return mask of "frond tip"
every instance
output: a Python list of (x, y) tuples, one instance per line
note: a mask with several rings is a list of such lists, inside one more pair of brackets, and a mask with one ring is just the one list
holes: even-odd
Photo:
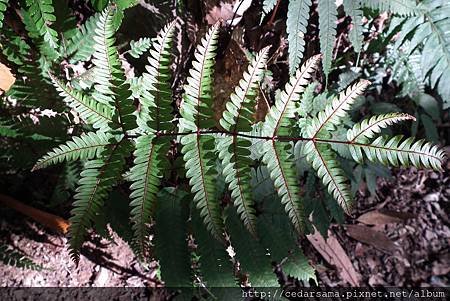
[(408, 114), (400, 113), (391, 113), (387, 114), (377, 115), (366, 119), (361, 122), (354, 125), (352, 129), (348, 130), (347, 135), (348, 141), (353, 142), (357, 141), (362, 142), (372, 137), (383, 129), (392, 124), (407, 120), (415, 120), (415, 117)]
[(398, 165), (409, 166), (411, 165), (418, 168), (431, 168), (435, 170), (442, 170), (442, 166), (445, 159), (445, 152), (437, 146), (423, 140), (419, 140), (414, 143), (414, 138), (403, 139), (402, 134), (391, 138), (384, 136), (379, 137), (369, 144), (354, 143), (350, 145), (350, 151), (354, 159), (359, 162), (362, 160), (362, 154), (361, 150), (363, 150), (369, 160), (375, 162), (385, 165), (400, 166)]

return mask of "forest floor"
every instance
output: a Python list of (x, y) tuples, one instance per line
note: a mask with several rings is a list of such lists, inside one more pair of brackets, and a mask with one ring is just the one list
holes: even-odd
[[(333, 227), (332, 232), (342, 246), (360, 277), (360, 286), (450, 286), (450, 163), (447, 163), (444, 172), (420, 171), (413, 169), (394, 170), (392, 179), (378, 179), (377, 197), (359, 193), (356, 207), (352, 217), (347, 217), (346, 224)], [(155, 266), (151, 266), (144, 271), (136, 261), (128, 245), (113, 233), (111, 241), (99, 238), (96, 242), (91, 241), (85, 245), (78, 268), (73, 262), (67, 249), (66, 238), (50, 232), (24, 217), (18, 215), (11, 211), (6, 214), (0, 223), (0, 235), (8, 241), (16, 248), (29, 256), (34, 262), (43, 266), (42, 271), (23, 269), (0, 264), (0, 286), (51, 287), (117, 287), (162, 286), (157, 279)], [(338, 267), (326, 262), (316, 250), (308, 243), (304, 251), (317, 271), (319, 284), (329, 286), (349, 286), (342, 278)]]

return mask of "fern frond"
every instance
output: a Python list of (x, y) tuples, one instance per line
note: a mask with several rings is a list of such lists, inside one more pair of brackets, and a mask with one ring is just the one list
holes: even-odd
[[(293, 161), (288, 151), (289, 144), (272, 140), (264, 142), (263, 153), (263, 161), (267, 166), (273, 181), (283, 204), (296, 230), (302, 232), (304, 227), (305, 219), (302, 202), (300, 198), (296, 175)], [(264, 123), (264, 134), (272, 137), (279, 136), (288, 136), (294, 127), (293, 122), (297, 108), (295, 102), (300, 101), (300, 93), (303, 92), (313, 72), (317, 66), (321, 56), (314, 56), (307, 61), (296, 73), (296, 75), (291, 77), (280, 97), (275, 101), (275, 105), (271, 108)]]
[(56, 20), (54, 13), (54, 9), (52, 4), (52, 0), (26, 0), (28, 8), (28, 12), (33, 20), (37, 30), (44, 40), (51, 48), (56, 49), (58, 48), (58, 43), (57, 32), (49, 26)]
[(411, 165), (418, 168), (431, 168), (437, 170), (442, 170), (442, 166), (445, 159), (445, 155), (444, 151), (436, 146), (423, 140), (414, 141), (414, 138), (409, 138), (403, 139), (404, 137), (400, 135), (391, 138), (385, 136), (381, 136), (374, 140), (373, 142), (364, 144), (360, 143), (354, 143), (350, 145), (351, 154), (355, 161), (362, 162), (362, 149), (370, 161), (383, 164), (384, 165), (401, 166), (409, 166)]
[(258, 53), (248, 66), (248, 70), (244, 72), (243, 77), (240, 81), (238, 86), (236, 86), (234, 93), (231, 94), (230, 99), (226, 104), (226, 108), (222, 115), (222, 117), (219, 122), (223, 128), (230, 132), (250, 132), (253, 118), (253, 108), (255, 105), (255, 99), (258, 93), (259, 84), (264, 74), (264, 70), (268, 57), (268, 53), (269, 47), (266, 47)]
[(320, 133), (322, 129), (331, 129), (334, 125), (338, 125), (356, 100), (358, 96), (362, 95), (362, 94), (370, 83), (369, 81), (365, 80), (360, 80), (359, 82), (349, 87), (344, 91), (339, 94), (339, 96), (334, 98), (331, 103), (327, 104), (324, 110), (318, 113), (317, 117), (314, 118), (311, 123), (307, 130), (309, 138), (314, 138)]
[(94, 43), (94, 50), (92, 62), (95, 65), (94, 74), (95, 83), (94, 88), (96, 93), (93, 94), (94, 99), (105, 104), (114, 104), (114, 93), (112, 90), (113, 84), (112, 82), (117, 73), (121, 73), (121, 65), (118, 56), (117, 51), (114, 47), (115, 39), (114, 37), (115, 31), (113, 24), (115, 10), (111, 7), (107, 7), (100, 15), (96, 24), (95, 33), (93, 37)]
[(116, 141), (114, 137), (110, 141), (111, 147), (106, 148), (102, 154), (102, 159), (96, 159), (87, 161), (82, 172), (76, 191), (74, 207), (71, 211), (69, 234), (70, 254), (75, 263), (79, 261), (80, 249), (83, 243), (88, 229), (101, 211), (104, 201), (107, 197), (109, 192), (122, 174), (125, 163), (125, 157), (129, 154), (131, 145), (127, 140)]
[(263, 11), (261, 17), (261, 22), (266, 15), (273, 10), (277, 2), (277, 0), (263, 0)]
[(192, 287), (192, 281), (190, 255), (188, 247), (188, 242), (187, 223), (189, 216), (189, 207), (187, 201), (185, 192), (176, 190), (173, 188), (164, 188), (158, 195), (158, 199), (162, 200), (157, 204), (155, 220), (155, 235), (154, 240), (156, 257), (159, 261), (161, 273), (161, 277), (167, 287)]
[[(189, 183), (194, 196), (194, 200), (209, 231), (218, 239), (223, 239), (223, 221), (214, 181), (217, 174), (215, 166), (215, 140), (213, 136), (195, 133), (183, 136), (181, 140), (183, 157), (185, 162), (186, 175), (189, 179)], [(197, 47), (194, 56), (193, 66), (190, 70), (180, 111), (182, 116), (180, 123), (184, 130), (193, 131), (197, 131), (208, 128), (214, 125), (212, 106), (212, 94), (213, 72), (215, 53), (218, 35), (219, 24), (217, 23), (208, 30), (208, 32)]]
[(66, 161), (87, 160), (98, 158), (105, 148), (110, 145), (109, 142), (110, 136), (101, 132), (95, 133), (91, 132), (87, 134), (83, 134), (79, 137), (73, 137), (72, 140), (65, 143), (53, 149), (37, 161), (32, 170), (33, 171)]
[(63, 98), (64, 102), (71, 108), (80, 115), (80, 117), (85, 123), (90, 124), (97, 129), (103, 129), (107, 128), (108, 124), (113, 121), (112, 116), (113, 116), (113, 112), (110, 106), (105, 104), (99, 103), (95, 100), (86, 95), (67, 86), (60, 81), (54, 76), (50, 74), (50, 77), (56, 89)]
[(363, 30), (362, 21), (363, 13), (361, 7), (361, 0), (344, 0), (343, 3), (346, 14), (351, 17), (352, 23), (352, 27), (349, 33), (349, 39), (353, 46), (355, 52), (359, 53), (362, 48), (363, 38)]
[(416, 5), (416, 1), (412, 0), (361, 0), (362, 6), (367, 7), (374, 10), (391, 12), (391, 13), (402, 16), (410, 16), (414, 15), (418, 13), (418, 9)]
[[(249, 184), (250, 174), (250, 166), (251, 160), (249, 160), (251, 141), (236, 136), (220, 138), (218, 143), (219, 157), (222, 161), (224, 177), (231, 191), (231, 196), (240, 216), (248, 230), (256, 237), (256, 230), (255, 226), (256, 218), (251, 195), (251, 188)], [(253, 107), (254, 107), (259, 85), (264, 73), (264, 69), (268, 56), (268, 46), (257, 54), (250, 64), (234, 92), (230, 97), (231, 100), (226, 104), (226, 108), (219, 122), (227, 131), (234, 133), (251, 131)]]
[(142, 55), (143, 54), (149, 50), (152, 44), (152, 42), (150, 38), (145, 37), (143, 38), (138, 39), (140, 40), (130, 42), (130, 48), (129, 53), (132, 57), (137, 58), (141, 57)]
[(143, 74), (143, 84), (146, 91), (141, 98), (141, 110), (148, 113), (148, 126), (158, 132), (162, 130), (172, 130), (174, 127), (172, 122), (173, 118), (172, 111), (172, 95), (170, 81), (170, 74), (171, 54), (172, 42), (175, 29), (176, 21), (172, 21), (171, 23), (167, 24), (154, 40), (150, 51), (150, 55), (148, 59), (149, 63), (146, 67), (147, 72)]
[(75, 63), (81, 61), (85, 61), (89, 59), (96, 49), (94, 47), (95, 41), (93, 38), (95, 34), (95, 29), (100, 17), (100, 13), (96, 13), (96, 14), (90, 17), (78, 28), (76, 33), (73, 36), (68, 42), (66, 49), (66, 55), (70, 57), (70, 63)]
[(95, 66), (94, 71), (94, 89), (93, 98), (102, 103), (107, 104), (112, 104), (115, 108), (115, 113), (113, 116), (113, 122), (109, 125), (115, 130), (119, 130), (122, 134), (137, 127), (134, 114), (135, 108), (131, 98), (132, 94), (130, 90), (130, 86), (126, 79), (119, 57), (117, 49), (114, 45), (115, 43), (115, 15), (119, 12), (112, 6), (105, 9), (99, 18), (95, 32), (94, 39), (96, 43), (94, 46), (93, 62)]
[(0, 261), (6, 265), (27, 269), (39, 271), (43, 269), (42, 265), (36, 263), (32, 260), (19, 251), (9, 247), (9, 246), (2, 243), (0, 246)]
[(336, 34), (337, 20), (337, 15), (336, 0), (322, 0), (318, 2), (319, 28), (320, 49), (323, 56), (322, 64), (323, 68), (326, 78), (326, 86), (328, 83), (328, 76), (331, 70), (331, 65), (333, 56), (333, 52)]
[(131, 200), (131, 219), (133, 223), (134, 237), (134, 244), (137, 255), (143, 260), (147, 257), (150, 245), (149, 230), (149, 226), (157, 197), (162, 174), (168, 165), (165, 159), (170, 143), (169, 139), (155, 139), (154, 135), (150, 134), (141, 136), (136, 140), (136, 148), (134, 154), (135, 157), (134, 164), (129, 173), (128, 180), (132, 182), (130, 188), (131, 192), (130, 196)]
[(186, 175), (189, 179), (191, 190), (194, 195), (193, 199), (197, 206), (208, 230), (219, 240), (223, 240), (223, 220), (220, 206), (220, 202), (218, 198), (215, 183), (215, 178), (217, 174), (215, 167), (215, 160), (214, 156), (215, 144), (214, 136), (190, 134), (185, 136), (181, 140), (183, 157), (185, 162)]
[(375, 134), (380, 133), (382, 129), (387, 127), (393, 124), (406, 120), (415, 120), (415, 117), (407, 114), (401, 113), (390, 113), (388, 114), (376, 115), (366, 119), (361, 122), (354, 125), (353, 128), (347, 131), (347, 140), (352, 143), (355, 142), (359, 142), (363, 143), (367, 142), (369, 138), (372, 138)]
[(184, 94), (180, 112), (183, 118), (181, 122), (190, 130), (206, 129), (212, 127), (214, 124), (212, 105), (213, 105), (212, 96), (212, 89), (214, 66), (214, 60), (216, 55), (215, 51), (217, 47), (218, 32), (219, 28), (219, 23), (217, 23), (210, 28), (205, 36), (197, 47), (194, 54), (195, 59), (192, 63), (193, 67), (190, 69)]
[[(416, 50), (421, 49), (421, 64), (422, 74), (426, 76), (426, 80), (430, 83), (432, 88), (436, 87), (438, 92), (442, 97), (444, 101), (444, 110), (450, 107), (450, 32), (448, 29), (450, 25), (450, 19), (449, 15), (450, 9), (450, 3), (446, 1), (423, 1), (419, 7), (424, 13), (410, 18), (403, 24), (396, 43), (396, 47), (405, 46), (407, 55), (414, 55)], [(408, 44), (405, 42), (409, 40)]]
[(279, 195), (284, 208), (296, 230), (300, 233), (304, 232), (306, 216), (304, 215), (303, 203), (300, 196), (300, 190), (297, 181), (297, 176), (295, 173), (295, 165), (289, 152), (290, 145), (287, 143), (271, 141), (264, 142), (264, 155), (262, 159), (264, 164), (266, 165)]
[(300, 69), (298, 69), (295, 75), (291, 77), (289, 83), (286, 84), (284, 91), (282, 91), (281, 96), (277, 99), (267, 115), (264, 124), (264, 131), (266, 135), (274, 137), (277, 136), (288, 136), (291, 130), (292, 120), (295, 116), (296, 110), (296, 104), (300, 99), (300, 95), (304, 90), (310, 79), (312, 74), (316, 69), (321, 57), (320, 55), (316, 55), (307, 60)]
[(316, 171), (318, 176), (322, 181), (329, 193), (338, 203), (342, 207), (346, 213), (350, 213), (352, 202), (350, 188), (346, 182), (347, 180), (343, 170), (339, 166), (336, 155), (332, 150), (330, 145), (328, 144), (315, 143), (314, 141), (310, 141), (305, 144), (304, 152), (307, 160)]
[(294, 74), (301, 62), (303, 55), (305, 44), (305, 39), (304, 39), (307, 29), (308, 22), (309, 18), (310, 8), (312, 4), (311, 0), (290, 0), (288, 7), (287, 24), (286, 22), (289, 48), (289, 66), (290, 74)]
[(9, 0), (0, 0), (0, 30), (3, 26), (3, 24), (4, 14), (7, 8)]

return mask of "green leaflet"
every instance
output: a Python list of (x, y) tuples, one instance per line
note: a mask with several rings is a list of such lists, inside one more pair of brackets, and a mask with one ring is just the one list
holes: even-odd
[(316, 171), (319, 178), (322, 179), (323, 184), (327, 187), (328, 191), (344, 210), (349, 215), (352, 203), (350, 188), (346, 182), (347, 180), (342, 169), (340, 167), (336, 155), (332, 150), (329, 144), (316, 143), (312, 141), (306, 143), (304, 151), (307, 160)]
[(34, 262), (24, 254), (18, 250), (11, 248), (7, 245), (0, 242), (0, 260), (3, 264), (20, 268), (39, 271), (43, 269), (43, 266)]
[[(186, 174), (194, 196), (194, 200), (209, 231), (219, 240), (223, 239), (223, 220), (221, 214), (220, 204), (217, 198), (216, 188), (214, 183), (217, 172), (215, 168), (215, 140), (213, 136), (207, 135), (201, 135), (199, 132), (186, 135), (181, 138), (183, 158), (185, 162)], [(193, 67), (189, 70), (190, 77), (188, 77), (180, 112), (182, 116), (180, 123), (185, 131), (191, 130), (196, 131), (211, 128), (214, 124), (212, 106), (212, 80), (216, 45), (218, 36), (218, 23), (211, 27), (206, 35), (197, 47), (194, 56)]]
[(270, 253), (271, 260), (280, 264), (285, 274), (295, 277), (301, 280), (315, 279), (314, 269), (309, 264), (307, 259), (297, 244), (297, 232), (293, 231), (289, 219), (284, 212), (283, 207), (280, 202), (275, 201), (277, 194), (267, 171), (265, 168), (260, 168), (252, 172), (252, 186), (255, 187), (254, 192), (255, 198), (262, 209), (262, 213), (258, 218), (258, 230), (261, 243)]
[(418, 9), (414, 0), (361, 0), (362, 6), (381, 11), (387, 11), (397, 15), (404, 16), (409, 16), (418, 13)]
[(289, 48), (289, 65), (290, 75), (294, 74), (300, 64), (302, 59), (305, 46), (305, 39), (304, 39), (307, 29), (311, 4), (312, 4), (311, 0), (290, 0), (288, 8), (287, 23), (286, 22), (287, 29)]
[(370, 161), (386, 165), (399, 166), (399, 165), (406, 166), (412, 165), (418, 168), (431, 168), (437, 170), (441, 170), (445, 155), (444, 151), (440, 149), (436, 146), (422, 140), (414, 141), (414, 138), (403, 139), (403, 136), (396, 136), (391, 138), (383, 136), (380, 136), (371, 143), (369, 144), (364, 144), (354, 143), (350, 145), (350, 150), (354, 160), (360, 162), (362, 159), (362, 149)]
[(53, 49), (58, 49), (58, 43), (57, 32), (48, 25), (57, 20), (54, 14), (54, 9), (52, 4), (52, 0), (26, 0), (28, 11), (36, 27), (36, 29), (45, 42)]
[(335, 2), (335, 0), (322, 0), (318, 2), (319, 26), (319, 30), (320, 48), (323, 55), (323, 59), (322, 63), (324, 72), (326, 76), (326, 86), (328, 83), (328, 76), (331, 70), (332, 57), (333, 53), (334, 46), (336, 34), (337, 20), (337, 12)]
[(110, 136), (102, 132), (94, 133), (92, 132), (87, 134), (83, 134), (79, 137), (73, 137), (72, 140), (65, 143), (55, 148), (40, 159), (36, 163), (32, 170), (33, 171), (66, 161), (88, 160), (100, 157), (100, 155), (109, 144)]
[(94, 47), (95, 41), (93, 38), (95, 34), (95, 30), (97, 22), (99, 22), (100, 14), (101, 13), (97, 13), (90, 17), (79, 27), (74, 35), (68, 42), (66, 49), (66, 54), (70, 59), (70, 63), (75, 63), (81, 61), (85, 61), (89, 59), (96, 49)]
[(263, 12), (261, 16), (261, 22), (266, 15), (273, 10), (277, 2), (277, 0), (263, 0)]
[(216, 190), (215, 179), (217, 172), (215, 168), (215, 156), (214, 152), (215, 148), (214, 141), (214, 137), (206, 135), (189, 134), (181, 138), (183, 158), (185, 162), (186, 176), (189, 180), (191, 190), (194, 195), (193, 200), (198, 208), (206, 226), (213, 236), (220, 240), (223, 240), (223, 220), (219, 201)]
[(328, 130), (333, 128), (333, 127), (341, 122), (342, 118), (346, 116), (347, 112), (351, 107), (351, 105), (355, 102), (357, 97), (361, 95), (370, 83), (369, 81), (365, 80), (361, 80), (352, 86), (348, 87), (345, 91), (341, 92), (338, 97), (335, 97), (330, 103), (326, 105), (325, 110), (319, 112), (317, 116), (313, 119), (311, 125), (307, 129), (308, 137), (314, 138), (323, 130)]
[(450, 106), (448, 99), (450, 99), (450, 65), (450, 35), (448, 28), (450, 25), (450, 4), (446, 1), (431, 1), (427, 0), (420, 3), (419, 8), (422, 14), (408, 18), (402, 25), (400, 33), (396, 43), (396, 48), (404, 46), (406, 55), (413, 56), (419, 51), (420, 56), (421, 73), (425, 76), (425, 80), (430, 83), (432, 88), (436, 87), (444, 102), (444, 109), (448, 109)]
[(96, 93), (93, 94), (94, 99), (101, 103), (114, 105), (114, 93), (112, 90), (114, 77), (122, 73), (121, 66), (117, 52), (117, 50), (114, 46), (115, 40), (115, 29), (113, 25), (115, 10), (108, 6), (100, 15), (96, 24), (95, 33), (93, 37), (94, 44), (93, 45), (94, 52), (92, 61), (96, 68), (94, 70), (94, 88)]
[(189, 76), (187, 82), (180, 111), (182, 118), (179, 122), (188, 130), (194, 130), (211, 128), (214, 124), (212, 107), (213, 103), (212, 96), (212, 91), (214, 59), (216, 55), (215, 51), (217, 46), (219, 23), (211, 27), (196, 49), (194, 55), (193, 67), (189, 71)]
[(72, 258), (75, 262), (79, 262), (80, 250), (88, 229), (96, 219), (96, 214), (101, 211), (104, 201), (107, 197), (109, 192), (117, 182), (123, 171), (126, 157), (130, 151), (130, 143), (126, 140), (117, 141), (114, 137), (110, 141), (113, 146), (106, 149), (102, 154), (103, 159), (95, 159), (87, 161), (82, 172), (76, 191), (74, 206), (71, 212), (69, 235), (70, 253)]
[(143, 38), (138, 39), (140, 40), (130, 42), (130, 49), (129, 53), (132, 57), (137, 58), (141, 57), (143, 54), (149, 50), (152, 44), (150, 38), (145, 37)]
[(155, 246), (156, 256), (159, 261), (161, 269), (161, 277), (167, 287), (192, 287), (191, 264), (187, 241), (187, 223), (189, 216), (189, 207), (187, 202), (186, 193), (172, 188), (165, 188), (158, 194), (158, 198), (162, 200), (157, 205), (155, 220)]
[(347, 14), (351, 17), (352, 21), (352, 28), (349, 33), (349, 38), (354, 48), (355, 52), (359, 53), (362, 48), (363, 38), (363, 31), (362, 20), (363, 14), (361, 8), (361, 0), (344, 0), (343, 2), (344, 8)]
[(387, 127), (390, 125), (406, 120), (416, 120), (413, 116), (407, 114), (401, 113), (388, 113), (390, 114), (376, 115), (366, 119), (361, 122), (354, 125), (352, 129), (348, 130), (347, 135), (348, 141), (353, 142), (357, 141), (363, 143), (367, 142), (369, 138), (372, 138), (375, 134), (379, 133), (382, 129)]
[(169, 139), (155, 139), (154, 135), (150, 134), (148, 135), (139, 137), (136, 142), (136, 148), (134, 152), (134, 164), (129, 173), (128, 180), (132, 182), (130, 187), (131, 191), (130, 197), (131, 199), (131, 219), (133, 223), (134, 237), (134, 250), (141, 260), (145, 260), (149, 253), (150, 242), (149, 233), (149, 226), (156, 202), (160, 184), (162, 173), (168, 166), (165, 156), (167, 154), (169, 143)]
[(173, 121), (172, 108), (172, 95), (170, 83), (170, 76), (171, 53), (170, 53), (176, 22), (173, 21), (164, 27), (164, 28), (154, 41), (148, 58), (149, 64), (146, 68), (147, 72), (143, 74), (143, 83), (145, 91), (141, 98), (141, 114), (149, 127), (157, 131), (168, 130), (173, 130), (174, 126), (172, 122)]
[[(230, 137), (228, 136), (218, 140), (217, 147), (219, 151), (219, 157), (222, 161), (224, 177), (229, 186), (234, 203), (243, 222), (252, 235), (256, 236), (256, 218), (251, 195), (251, 188), (249, 184), (251, 159), (249, 160), (251, 142), (247, 139), (234, 136)], [(256, 57), (253, 59), (235, 91), (230, 97), (230, 101), (226, 103), (226, 108), (219, 122), (223, 128), (233, 133), (240, 132), (250, 132), (254, 112), (255, 98), (258, 92), (259, 83), (262, 79), (269, 48), (266, 47), (258, 53)]]
[[(271, 177), (274, 182), (282, 202), (296, 230), (302, 232), (304, 227), (305, 219), (302, 202), (300, 199), (299, 191), (294, 165), (288, 150), (290, 144), (268, 140), (263, 145), (263, 162), (267, 165)], [(292, 120), (295, 115), (296, 109), (295, 101), (299, 101), (301, 91), (302, 93), (318, 63), (320, 56), (316, 56), (309, 59), (296, 73), (296, 75), (291, 77), (290, 81), (286, 86), (279, 99), (276, 100), (275, 104), (270, 110), (264, 123), (264, 134), (272, 136), (286, 136), (290, 135), (292, 128)]]
[(92, 98), (78, 91), (72, 89), (58, 80), (57, 78), (50, 74), (53, 84), (60, 95), (64, 98), (64, 102), (71, 108), (78, 113), (83, 121), (97, 129), (103, 129), (107, 128), (108, 124), (113, 121), (113, 113), (111, 108), (109, 105), (98, 103)]

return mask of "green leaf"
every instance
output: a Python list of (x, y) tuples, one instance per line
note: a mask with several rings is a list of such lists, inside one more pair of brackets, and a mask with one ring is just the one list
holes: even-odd
[(305, 146), (304, 151), (307, 160), (312, 166), (323, 183), (327, 188), (329, 193), (338, 203), (349, 215), (352, 204), (352, 200), (350, 190), (350, 188), (347, 183), (347, 179), (337, 160), (336, 155), (332, 150), (330, 145), (328, 144), (317, 143), (313, 141), (308, 141)]
[(160, 262), (161, 277), (167, 287), (193, 287), (191, 267), (190, 254), (188, 248), (188, 242), (187, 223), (189, 216), (189, 208), (185, 192), (171, 188), (165, 188), (158, 195), (158, 199), (162, 200), (157, 204), (155, 220), (155, 238), (154, 238), (156, 257)]
[(54, 9), (52, 4), (52, 0), (26, 0), (28, 11), (35, 25), (38, 32), (43, 39), (51, 48), (56, 49), (58, 48), (58, 40), (56, 31), (49, 26), (57, 20), (54, 14)]
[(289, 48), (289, 65), (290, 75), (294, 74), (300, 64), (303, 57), (304, 50), (305, 46), (305, 39), (304, 39), (307, 29), (311, 4), (312, 4), (311, 0), (290, 0), (288, 6), (287, 24), (286, 22), (287, 29)]
[(102, 154), (102, 159), (95, 159), (87, 161), (82, 172), (76, 191), (75, 200), (71, 214), (69, 232), (70, 255), (75, 262), (78, 263), (80, 254), (80, 250), (85, 238), (88, 229), (97, 218), (97, 214), (101, 213), (104, 201), (108, 197), (108, 193), (117, 182), (122, 173), (125, 166), (125, 157), (129, 154), (131, 145), (127, 140), (116, 141), (113, 137), (110, 141), (113, 146), (106, 149)]
[(361, 151), (362, 149), (370, 161), (380, 163), (384, 165), (400, 166), (409, 166), (411, 165), (418, 168), (431, 168), (437, 170), (442, 170), (442, 165), (445, 158), (445, 152), (436, 146), (422, 140), (414, 141), (414, 138), (403, 139), (403, 136), (399, 135), (391, 138), (384, 136), (379, 137), (369, 144), (361, 144), (355, 143), (350, 146), (352, 155), (356, 162), (362, 160), (362, 155)]
[[(251, 188), (249, 184), (251, 159), (249, 160), (251, 141), (235, 136), (228, 136), (220, 139), (217, 147), (223, 167), (223, 174), (231, 192), (231, 196), (242, 220), (249, 231), (256, 237), (255, 211), (251, 195)], [(268, 48), (266, 47), (253, 59), (235, 91), (231, 96), (231, 100), (226, 105), (226, 109), (223, 113), (220, 123), (228, 132), (250, 132), (252, 123), (254, 107), (256, 106), (255, 99), (259, 91), (259, 84), (263, 77), (265, 64), (267, 60)]]
[(311, 124), (307, 130), (307, 134), (308, 138), (315, 138), (322, 130), (326, 130), (333, 129), (335, 125), (337, 125), (341, 123), (342, 118), (346, 116), (348, 110), (350, 110), (351, 106), (356, 100), (358, 96), (362, 95), (362, 94), (370, 83), (369, 81), (365, 80), (361, 80), (352, 86), (348, 87), (345, 91), (341, 92), (338, 97), (335, 97), (331, 102), (327, 104), (324, 110), (318, 113), (317, 117), (313, 119)]
[(0, 30), (3, 26), (3, 24), (4, 14), (8, 6), (8, 4), (9, 0), (0, 0)]
[(153, 41), (148, 60), (149, 64), (146, 68), (147, 72), (143, 73), (143, 79), (144, 91), (140, 100), (141, 106), (141, 111), (140, 115), (143, 120), (147, 122), (148, 126), (158, 132), (165, 130), (173, 130), (172, 97), (172, 89), (170, 83), (170, 73), (172, 45), (176, 22), (174, 20), (163, 28), (163, 29)]
[(64, 102), (72, 109), (80, 115), (80, 117), (85, 123), (93, 125), (94, 128), (99, 129), (104, 129), (114, 120), (112, 119), (113, 113), (111, 107), (108, 105), (100, 103), (88, 96), (87, 96), (80, 92), (72, 89), (60, 81), (55, 77), (53, 75), (49, 74), (56, 89), (63, 98)]
[(149, 254), (150, 241), (149, 234), (149, 226), (154, 209), (161, 180), (164, 171), (169, 165), (165, 157), (168, 151), (170, 141), (167, 139), (156, 139), (153, 134), (140, 136), (136, 141), (136, 148), (134, 152), (134, 163), (129, 173), (128, 180), (132, 182), (130, 188), (131, 192), (130, 196), (131, 200), (131, 219), (133, 223), (134, 237), (134, 250), (141, 260), (145, 260)]
[(388, 113), (390, 114), (376, 115), (366, 119), (361, 122), (354, 125), (353, 128), (347, 131), (347, 140), (352, 143), (356, 141), (363, 143), (366, 142), (376, 134), (381, 132), (382, 129), (387, 127), (393, 124), (406, 120), (416, 120), (413, 116), (407, 114), (401, 113)]
[(99, 132), (95, 133), (82, 134), (80, 137), (73, 137), (72, 140), (65, 143), (53, 149), (37, 161), (32, 170), (33, 171), (66, 161), (89, 160), (100, 157), (106, 147), (110, 146), (109, 140), (111, 137), (104, 133)]
[(326, 77), (326, 86), (328, 83), (328, 76), (331, 70), (331, 65), (333, 58), (333, 52), (336, 34), (337, 20), (337, 12), (335, 2), (335, 0), (322, 0), (318, 2), (319, 26), (319, 30), (320, 48), (323, 55), (323, 59), (322, 63), (324, 72)]
[(360, 0), (344, 0), (343, 3), (346, 14), (351, 17), (352, 21), (352, 27), (349, 33), (349, 37), (354, 49), (358, 54), (361, 50), (364, 37), (363, 36), (363, 28), (362, 21), (363, 13), (362, 13)]
[[(302, 232), (304, 228), (305, 219), (303, 207), (297, 182), (297, 177), (295, 173), (295, 165), (288, 150), (290, 148), (289, 144), (272, 140), (265, 141), (262, 149), (263, 157), (263, 161), (267, 166), (273, 181), (283, 204), (295, 228), (298, 232)], [(300, 100), (300, 93), (303, 92), (309, 80), (319, 61), (320, 56), (316, 56), (309, 59), (296, 73), (296, 75), (291, 77), (280, 97), (271, 108), (264, 123), (264, 134), (271, 136), (289, 136), (293, 127), (293, 119), (297, 110), (295, 102)]]

